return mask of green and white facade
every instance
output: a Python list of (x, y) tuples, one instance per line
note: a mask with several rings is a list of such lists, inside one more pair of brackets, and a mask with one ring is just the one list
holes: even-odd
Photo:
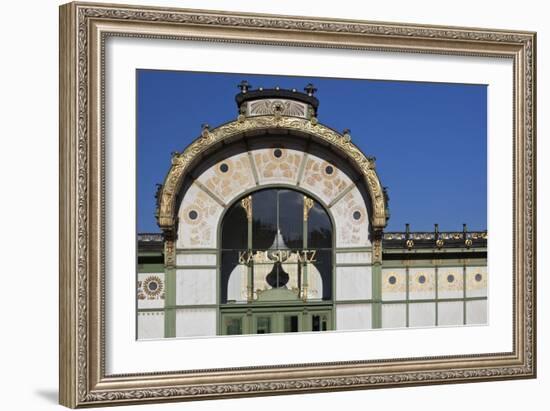
[[(435, 227), (433, 232), (386, 232), (373, 218), (377, 200), (384, 202), (387, 217), (387, 195), (373, 199), (373, 192), (359, 165), (329, 141), (315, 136), (317, 101), (313, 87), (306, 87), (306, 93), (289, 90), (252, 90), (245, 82), (236, 98), (239, 111), (238, 125), (256, 118), (264, 119), (262, 127), (242, 127), (244, 131), (209, 146), (193, 164), (178, 187), (173, 228), (158, 234), (138, 233), (137, 314), (138, 339), (244, 334), (461, 325), (487, 323), (487, 232), (468, 232), (466, 227), (457, 232), (441, 232)], [(304, 130), (283, 126), (294, 121), (309, 124)], [(350, 141), (349, 131), (338, 137)], [(201, 138), (208, 138), (209, 129), (205, 128)]]

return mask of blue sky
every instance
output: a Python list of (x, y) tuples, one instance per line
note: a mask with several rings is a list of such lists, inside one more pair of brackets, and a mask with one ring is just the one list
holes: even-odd
[(296, 77), (145, 70), (137, 70), (137, 232), (159, 232), (154, 215), (156, 183), (162, 183), (170, 165), (171, 151), (181, 151), (200, 134), (201, 124), (206, 123), (213, 127), (237, 118), (237, 108), (234, 98), (239, 91), (236, 85), (245, 78), (255, 87), (274, 87), (302, 89), (309, 81), (318, 88), (316, 96), (320, 101), (318, 116), (320, 122), (339, 131), (350, 128), (353, 142), (366, 154), (376, 157), (377, 171), (383, 185), (388, 187), (391, 215), (386, 231), (403, 231), (405, 223), (410, 223), (413, 231), (432, 231), (434, 223), (438, 223), (442, 231), (461, 230), (464, 222), (473, 230), (485, 230), (487, 225), (487, 91), (485, 85), (477, 85)]

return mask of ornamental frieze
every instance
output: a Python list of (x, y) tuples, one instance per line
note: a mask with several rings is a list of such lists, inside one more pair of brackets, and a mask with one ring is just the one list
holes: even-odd
[(214, 144), (232, 136), (253, 130), (274, 129), (283, 129), (300, 132), (312, 135), (325, 141), (336, 147), (350, 159), (362, 174), (367, 185), (373, 206), (372, 221), (373, 228), (380, 229), (386, 225), (386, 212), (383, 192), (374, 164), (373, 160), (369, 159), (350, 141), (337, 132), (317, 122), (295, 117), (267, 115), (269, 116), (244, 117), (211, 130), (207, 130), (181, 153), (176, 153), (172, 158), (172, 165), (161, 191), (160, 198), (158, 223), (165, 230), (172, 230), (175, 219), (175, 197), (181, 185), (184, 176), (203, 152)]

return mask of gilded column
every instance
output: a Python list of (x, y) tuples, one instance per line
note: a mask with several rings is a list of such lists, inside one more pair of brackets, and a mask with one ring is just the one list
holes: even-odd
[(373, 241), (372, 266), (372, 328), (382, 328), (382, 232), (375, 232)]
[[(248, 252), (252, 254), (253, 240), (253, 228), (252, 224), (253, 220), (252, 203), (252, 196), (248, 196), (241, 200), (241, 206), (245, 209), (247, 217), (247, 244)], [(250, 262), (248, 262), (247, 271), (247, 301), (252, 303), (254, 295), (253, 292), (254, 288), (253, 269), (253, 259), (250, 259)]]
[(168, 338), (176, 336), (176, 254), (175, 239), (173, 233), (165, 233), (164, 244), (164, 258), (165, 262), (164, 266), (165, 276), (165, 299), (164, 322), (164, 336)]
[[(313, 199), (310, 198), (304, 195), (303, 210), (303, 249), (307, 251), (308, 243), (308, 221), (309, 213), (314, 204)], [(307, 301), (308, 283), (308, 268), (307, 263), (304, 258), (302, 274), (303, 278), (302, 283), (302, 290), (300, 291), (301, 297), (304, 302)]]

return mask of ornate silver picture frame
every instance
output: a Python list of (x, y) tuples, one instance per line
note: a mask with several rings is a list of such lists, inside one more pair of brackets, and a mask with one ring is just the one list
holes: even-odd
[[(536, 378), (536, 182), (535, 168), (536, 34), (529, 32), (328, 19), (84, 3), (70, 3), (60, 6), (60, 403), (70, 408), (137, 403), (299, 393), (528, 378)], [(198, 42), (220, 45), (251, 45), (259, 47), (274, 47), (346, 50), (358, 52), (395, 53), (400, 55), (469, 57), (507, 60), (513, 65), (510, 83), (513, 109), (510, 115), (512, 146), (510, 152), (512, 199), (511, 248), (500, 252), (512, 254), (510, 296), (511, 350), (480, 353), (331, 360), (253, 365), (243, 360), (242, 364), (225, 367), (196, 367), (161, 371), (147, 368), (131, 373), (111, 373), (106, 365), (109, 349), (106, 336), (112, 328), (106, 308), (111, 284), (108, 279), (110, 231), (106, 229), (108, 209), (114, 205), (107, 200), (108, 172), (114, 153), (106, 142), (106, 105), (112, 85), (106, 77), (106, 66), (113, 55), (106, 50), (106, 43), (113, 38), (149, 41)], [(234, 121), (213, 129), (205, 126), (197, 139), (184, 151), (173, 156), (165, 182), (158, 191), (158, 222), (164, 233), (163, 253), (167, 266), (176, 267), (176, 251), (173, 228), (176, 223), (176, 196), (188, 167), (197, 163), (208, 150), (240, 136), (268, 129), (284, 130), (286, 134), (309, 135), (350, 159), (356, 166), (372, 200), (371, 224), (374, 229), (371, 252), (374, 264), (382, 259), (382, 231), (387, 219), (387, 200), (371, 158), (367, 157), (350, 141), (349, 132), (340, 133), (322, 125), (310, 111), (301, 116), (286, 115), (283, 108), (273, 106), (268, 116), (252, 115), (244, 109)], [(486, 232), (467, 237), (466, 229), (452, 237), (434, 237), (434, 241), (462, 241), (468, 249), (476, 240), (488, 242)], [(411, 251), (415, 244), (407, 237), (399, 238), (406, 250)], [(315, 201), (304, 197), (304, 218)], [(301, 297), (307, 294), (307, 287), (297, 290)], [(309, 336), (321, 340), (325, 334)]]

